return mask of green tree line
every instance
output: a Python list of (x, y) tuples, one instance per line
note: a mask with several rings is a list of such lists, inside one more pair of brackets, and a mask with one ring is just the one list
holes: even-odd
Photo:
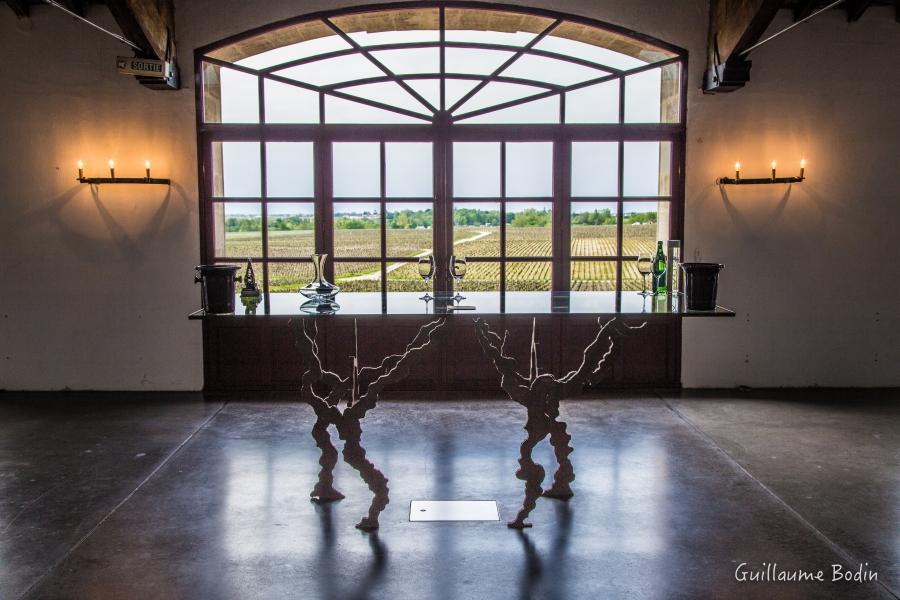
[[(398, 211), (389, 211), (386, 216), (387, 226), (392, 229), (405, 229), (430, 228), (433, 223), (433, 214), (431, 209), (417, 211), (408, 209)], [(490, 211), (467, 208), (456, 208), (453, 214), (453, 221), (455, 226), (500, 226), (500, 211)], [(513, 227), (545, 227), (551, 225), (551, 211), (544, 209), (529, 208), (522, 211), (506, 214), (506, 223)], [(270, 218), (269, 229), (275, 231), (308, 231), (314, 228), (313, 217), (297, 215), (283, 215)], [(608, 209), (594, 209), (596, 210), (574, 214), (571, 221), (575, 225), (613, 225), (617, 223), (616, 216)], [(257, 232), (262, 230), (261, 216), (232, 216), (225, 219), (225, 230), (230, 233), (239, 232)], [(347, 230), (360, 229), (378, 229), (380, 220), (374, 215), (366, 215), (359, 217), (335, 216), (335, 228)], [(631, 213), (625, 217), (624, 224), (647, 223), (656, 223), (658, 213), (650, 211), (641, 213)]]
[[(572, 224), (577, 225), (613, 225), (617, 223), (617, 217), (608, 209), (596, 209), (592, 211), (583, 212), (574, 214), (572, 218)], [(631, 213), (625, 216), (623, 223), (628, 225), (632, 224), (649, 223), (656, 223), (658, 214), (654, 211), (640, 213)]]

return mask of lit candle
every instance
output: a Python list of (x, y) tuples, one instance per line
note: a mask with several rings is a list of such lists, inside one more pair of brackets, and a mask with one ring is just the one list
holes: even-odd
[(738, 180), (740, 179), (740, 172), (741, 164), (738, 160), (738, 162), (735, 162), (735, 179)]
[(776, 171), (777, 163), (774, 159), (771, 163), (772, 177), (772, 179), (776, 179)]
[(108, 162), (110, 173), (110, 177), (115, 180), (115, 163), (111, 158)]
[(803, 158), (800, 162), (800, 179), (804, 179), (805, 170), (806, 162)]
[(148, 159), (145, 162), (145, 175), (147, 179), (150, 179), (150, 171), (151, 163)]
[(79, 160), (77, 163), (78, 173), (78, 178), (79, 180), (83, 179), (83, 169), (84, 165), (83, 161)]

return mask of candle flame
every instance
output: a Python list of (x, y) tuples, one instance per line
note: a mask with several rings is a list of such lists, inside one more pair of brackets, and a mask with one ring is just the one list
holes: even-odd
[(151, 162), (148, 160), (146, 160), (144, 164), (146, 169), (150, 169), (151, 167)]
[(80, 159), (77, 163), (77, 167), (80, 169), (83, 169), (84, 165), (84, 162), (81, 160)]
[(110, 159), (108, 162), (109, 168), (111, 169), (115, 167), (115, 163), (114, 160)]
[(773, 160), (771, 163), (771, 167), (772, 169), (776, 169), (777, 165), (777, 161)]
[(735, 170), (738, 171), (739, 171), (741, 167), (741, 163), (738, 161), (739, 162), (735, 162)]
[(801, 159), (800, 164), (801, 169), (806, 167), (806, 161), (805, 159)]

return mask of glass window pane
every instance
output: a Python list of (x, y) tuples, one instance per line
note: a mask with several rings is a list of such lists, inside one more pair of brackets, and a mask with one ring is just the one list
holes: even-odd
[(267, 123), (319, 123), (319, 93), (272, 80), (265, 80), (265, 118)]
[(206, 64), (203, 71), (204, 85), (204, 118), (206, 122), (235, 123), (259, 123), (259, 100), (258, 77), (235, 70)]
[(337, 123), (358, 124), (422, 124), (430, 122), (425, 117), (421, 119), (391, 111), (332, 96), (325, 95), (325, 122), (331, 124)]
[(373, 203), (342, 203), (334, 203), (334, 252), (337, 257), (381, 257), (381, 234), (380, 205)]
[(215, 256), (220, 257), (249, 258), (262, 258), (262, 236), (261, 203), (239, 203), (217, 202), (212, 205), (213, 214), (214, 248)]
[(384, 82), (341, 88), (342, 92), (403, 109), (429, 115), (433, 113), (398, 84), (394, 82)]
[[(299, 289), (311, 282), (314, 276), (314, 270), (311, 262), (305, 262), (283, 263), (269, 263), (268, 269), (269, 275), (269, 292), (276, 293), (297, 293)], [(262, 276), (262, 272), (260, 267), (253, 265), (259, 281)]]
[(291, 79), (319, 86), (351, 81), (385, 75), (382, 71), (361, 54), (352, 54), (343, 56), (320, 60), (276, 71), (275, 74)]
[(314, 197), (314, 173), (313, 142), (266, 142), (267, 179), (267, 196), (271, 198), (278, 197)]
[(463, 293), (473, 291), (500, 291), (500, 262), (473, 262), (469, 261), (467, 264), (467, 269), (465, 277), (458, 283), (454, 282), (454, 289)]
[(272, 202), (267, 204), (268, 243), (268, 253), (270, 257), (307, 257), (312, 255), (315, 251), (314, 203), (280, 203)]
[(674, 123), (679, 121), (680, 115), (679, 109), (680, 103), (680, 67), (677, 63), (635, 74), (625, 78), (625, 122), (632, 123)]
[(527, 54), (522, 56), (500, 74), (505, 76), (544, 82), (566, 86), (575, 84), (602, 77), (609, 74), (609, 72), (561, 60), (540, 56)]
[(547, 91), (545, 89), (533, 86), (524, 85), (501, 82), (490, 82), (462, 105), (456, 112), (460, 114), (495, 106), (507, 102), (517, 100)]
[(500, 203), (454, 203), (453, 210), (453, 229), (454, 243), (453, 254), (460, 256), (495, 257), (500, 256)]
[(661, 69), (652, 69), (625, 78), (625, 122), (632, 123), (660, 123)]
[(501, 183), (500, 142), (453, 142), (453, 197), (499, 197), (501, 193)]
[[(354, 263), (342, 262), (334, 262), (335, 284), (339, 286), (343, 292), (377, 292), (381, 290), (381, 276), (380, 263), (372, 262), (358, 262)], [(336, 299), (340, 304), (340, 295)]]
[(433, 209), (431, 203), (387, 203), (386, 208), (386, 256), (393, 257), (423, 257), (431, 254), (433, 246)]
[(553, 193), (553, 142), (511, 142), (506, 144), (506, 197), (551, 197)]
[(416, 48), (414, 49), (400, 49), (377, 51), (371, 52), (372, 56), (396, 75), (440, 73), (440, 56), (438, 48)]
[(506, 287), (507, 291), (549, 291), (551, 286), (551, 276), (552, 266), (550, 262), (509, 262), (506, 266)]
[(478, 81), (457, 79), (446, 79), (445, 84), (445, 105), (447, 109), (451, 108), (458, 101), (481, 82)]
[(428, 198), (433, 197), (433, 167), (432, 142), (395, 143), (390, 142), (385, 144), (386, 192), (387, 197), (404, 198)]
[(671, 142), (624, 142), (624, 167), (623, 171), (624, 183), (624, 195), (640, 197), (666, 196), (670, 195)]
[[(602, 47), (562, 37), (554, 30), (551, 34), (542, 39), (534, 48), (594, 62), (598, 64), (624, 70), (640, 67), (646, 64), (645, 61)], [(568, 23), (562, 26), (573, 25)]]
[(623, 206), (623, 256), (636, 256), (642, 253), (655, 253), (658, 241), (666, 242), (669, 238), (669, 201), (661, 202), (625, 202)]
[(418, 266), (416, 262), (409, 262), (405, 263), (390, 263), (387, 267), (387, 290), (393, 292), (433, 292), (434, 287), (434, 283), (433, 279), (426, 283), (421, 277), (418, 272)]
[(547, 257), (552, 256), (552, 202), (535, 202), (523, 203), (507, 202), (506, 207), (506, 256), (526, 256)]
[(619, 80), (618, 79), (566, 93), (565, 118), (567, 123), (617, 123), (619, 119)]
[(546, 123), (559, 123), (560, 112), (558, 94), (542, 99), (533, 101), (519, 105), (460, 120), (461, 124), (523, 124)]
[(446, 72), (450, 74), (456, 73), (461, 74), (474, 74), (487, 75), (492, 73), (515, 53), (509, 51), (463, 48), (447, 48), (445, 54), (445, 64)]
[[(641, 290), (643, 283), (642, 277), (638, 271), (635, 258), (641, 253), (655, 254), (658, 241), (667, 242), (669, 235), (669, 202), (625, 202), (623, 208), (623, 253), (623, 257), (622, 280), (622, 289), (633, 291)], [(664, 252), (668, 251), (664, 242)]]
[(440, 80), (436, 79), (410, 79), (405, 82), (435, 108), (440, 108)]
[(260, 142), (212, 142), (213, 177), (213, 195), (220, 197), (260, 197), (261, 191)]
[(570, 275), (570, 287), (572, 291), (616, 291), (616, 263), (613, 259), (609, 261), (572, 261)]
[(380, 145), (376, 142), (340, 142), (332, 144), (333, 159), (333, 194), (334, 198), (349, 197), (364, 197), (375, 198), (380, 197)]
[(613, 197), (618, 195), (618, 142), (572, 142), (572, 171), (571, 175), (572, 197)]
[(617, 244), (617, 214), (618, 210), (617, 203), (571, 202), (571, 256), (605, 256), (614, 257), (618, 255)]

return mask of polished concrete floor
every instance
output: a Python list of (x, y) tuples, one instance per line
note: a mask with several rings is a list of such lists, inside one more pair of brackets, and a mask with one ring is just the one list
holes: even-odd
[[(534, 528), (514, 532), (505, 526), (522, 502), (523, 483), (516, 476), (525, 410), (507, 401), (394, 401), (381, 403), (365, 420), (362, 441), (372, 462), (389, 478), (390, 498), (376, 534), (354, 529), (372, 497), (362, 480), (344, 462), (337, 465), (334, 484), (347, 498), (324, 506), (308, 500), (319, 470), (319, 452), (311, 436), (312, 410), (284, 399), (164, 394), (0, 394), (0, 598), (266, 598), (384, 599), (629, 598), (898, 598), (900, 587), (900, 392), (847, 390), (620, 396), (563, 403), (562, 415), (572, 436), (575, 497), (567, 502), (541, 498), (530, 518)], [(496, 499), (503, 521), (471, 523), (409, 523), (409, 502), (414, 499)], [(740, 582), (734, 573), (743, 562), (747, 572), (765, 572), (767, 563), (778, 563), (774, 572), (823, 571), (825, 582)], [(878, 582), (832, 582), (832, 563), (853, 571), (862, 562)], [(548, 467), (547, 486), (554, 466), (552, 450), (543, 442), (534, 455)]]

